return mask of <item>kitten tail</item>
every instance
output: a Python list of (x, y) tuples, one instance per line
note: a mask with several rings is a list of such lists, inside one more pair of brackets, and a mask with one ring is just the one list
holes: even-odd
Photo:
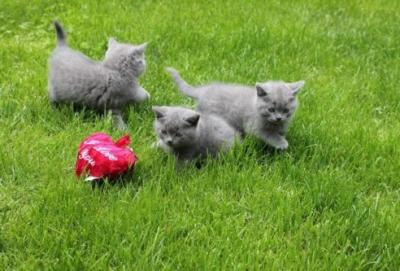
[(193, 87), (183, 80), (179, 74), (174, 68), (170, 67), (166, 68), (166, 69), (168, 73), (169, 72), (176, 84), (179, 89), (180, 89), (182, 93), (188, 96), (193, 98), (197, 98), (196, 92), (194, 87)]
[(60, 46), (65, 46), (66, 44), (66, 36), (64, 31), (61, 25), (58, 21), (54, 21), (54, 25), (56, 30), (57, 40), (57, 45)]

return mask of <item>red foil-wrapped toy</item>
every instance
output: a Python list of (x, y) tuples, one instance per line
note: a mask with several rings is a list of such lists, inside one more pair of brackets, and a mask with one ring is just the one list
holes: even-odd
[(138, 159), (134, 152), (128, 145), (131, 143), (129, 135), (124, 136), (114, 143), (112, 139), (109, 135), (102, 133), (94, 133), (82, 142), (79, 147), (75, 169), (76, 174), (79, 178), (84, 173), (88, 174), (86, 180), (99, 180), (105, 178), (113, 178), (123, 174), (133, 168)]

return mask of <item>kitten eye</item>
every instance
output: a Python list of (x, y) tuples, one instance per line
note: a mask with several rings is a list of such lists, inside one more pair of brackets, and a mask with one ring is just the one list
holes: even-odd
[(175, 134), (176, 137), (181, 137), (183, 135), (181, 133), (177, 132)]
[(288, 113), (289, 111), (289, 109), (285, 108), (284, 110), (283, 108), (283, 113)]
[(165, 135), (167, 134), (166, 130), (161, 130), (161, 132), (164, 136)]
[(269, 108), (268, 111), (272, 113), (275, 112), (275, 108)]

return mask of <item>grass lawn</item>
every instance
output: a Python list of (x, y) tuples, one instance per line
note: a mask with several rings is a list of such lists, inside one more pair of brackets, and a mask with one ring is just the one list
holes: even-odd
[[(78, 1), (0, 0), (0, 270), (161, 270), (398, 270), (400, 263), (400, 93), (399, 89), (400, 69), (400, 0), (333, 1), (290, 1), (206, 0), (136, 1), (98, 0)], [(198, 84), (216, 80), (254, 85), (258, 81), (277, 79), (289, 81), (305, 79), (306, 85), (299, 97), (301, 103), (288, 135), (289, 149), (283, 153), (276, 153), (251, 137), (223, 158), (207, 161), (201, 169), (190, 166), (180, 171), (175, 170), (174, 159), (151, 147), (154, 141), (152, 105), (194, 105), (193, 101), (180, 94), (164, 69), (173, 65), (189, 83)], [(106, 185), (103, 190), (92, 190), (88, 183), (76, 181), (74, 170), (77, 147), (83, 138), (96, 131), (108, 132), (116, 139), (124, 133), (113, 129), (111, 116), (101, 117), (89, 112), (74, 112), (69, 106), (54, 110), (47, 101), (47, 59), (55, 44), (55, 35), (51, 20), (58, 18), (68, 31), (68, 43), (98, 61), (104, 56), (108, 37), (137, 44), (149, 41), (146, 57), (148, 68), (140, 83), (153, 95), (150, 102), (125, 110), (133, 146), (140, 159), (133, 177), (124, 185)]]

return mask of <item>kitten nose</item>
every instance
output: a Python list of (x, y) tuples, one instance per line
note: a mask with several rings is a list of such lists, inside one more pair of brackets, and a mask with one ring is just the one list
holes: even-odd
[(167, 139), (166, 142), (168, 145), (171, 145), (173, 141), (171, 140), (173, 139)]
[(278, 116), (280, 117), (276, 117), (277, 122), (278, 121), (281, 121), (282, 119), (282, 117)]

